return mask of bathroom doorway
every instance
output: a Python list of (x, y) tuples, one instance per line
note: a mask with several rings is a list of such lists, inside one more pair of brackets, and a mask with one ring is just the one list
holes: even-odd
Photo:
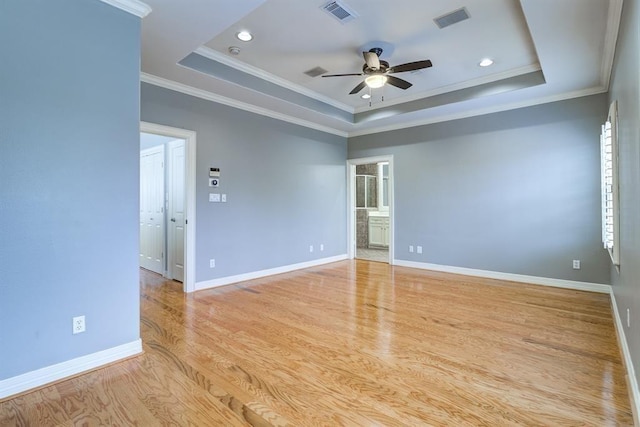
[(391, 264), (393, 259), (393, 226), (392, 215), (393, 211), (392, 156), (348, 160), (349, 180), (349, 257), (387, 263)]

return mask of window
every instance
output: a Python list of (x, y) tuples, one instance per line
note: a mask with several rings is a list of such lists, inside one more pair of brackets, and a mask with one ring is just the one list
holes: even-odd
[(617, 124), (617, 104), (615, 101), (611, 104), (607, 121), (602, 126), (600, 141), (601, 143), (601, 176), (602, 198), (602, 239), (604, 246), (608, 251), (614, 264), (619, 266), (619, 217), (618, 172)]
[(378, 204), (377, 195), (377, 178), (373, 175), (361, 175), (356, 175), (356, 208), (377, 208)]

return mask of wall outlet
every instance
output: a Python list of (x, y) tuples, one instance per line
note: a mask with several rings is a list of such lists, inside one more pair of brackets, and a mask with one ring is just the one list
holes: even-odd
[(412, 253), (414, 252), (414, 248), (413, 245), (409, 245), (409, 252)]
[(309, 251), (311, 254), (314, 250), (314, 249), (313, 245), (310, 245), (309, 247)]
[(320, 244), (320, 250), (321, 252), (324, 251), (324, 245), (322, 244)]
[(216, 264), (215, 263), (215, 259), (210, 259), (210, 268), (215, 268)]
[(578, 270), (581, 268), (581, 261), (579, 260), (573, 260), (572, 267), (573, 265), (573, 269)]
[(72, 333), (75, 334), (81, 333), (85, 332), (86, 328), (85, 321), (85, 315), (81, 316), (73, 317), (72, 324)]
[(418, 254), (422, 254), (423, 250), (422, 246), (417, 246), (417, 252)]
[(628, 307), (626, 311), (627, 313), (627, 327), (630, 328), (630, 310)]

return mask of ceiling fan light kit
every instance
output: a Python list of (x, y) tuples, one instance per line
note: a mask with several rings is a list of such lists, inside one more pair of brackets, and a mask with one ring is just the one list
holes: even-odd
[(377, 75), (372, 75), (366, 78), (365, 79), (365, 84), (369, 87), (373, 89), (379, 88), (383, 86), (387, 81), (388, 80), (387, 76), (386, 76), (382, 74), (375, 74)]

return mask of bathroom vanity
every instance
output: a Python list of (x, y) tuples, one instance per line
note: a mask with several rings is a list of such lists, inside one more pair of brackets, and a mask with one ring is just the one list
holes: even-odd
[(368, 225), (368, 233), (369, 241), (368, 243), (369, 247), (382, 247), (387, 248), (389, 245), (389, 219), (388, 212), (382, 212), (373, 211), (369, 212)]

